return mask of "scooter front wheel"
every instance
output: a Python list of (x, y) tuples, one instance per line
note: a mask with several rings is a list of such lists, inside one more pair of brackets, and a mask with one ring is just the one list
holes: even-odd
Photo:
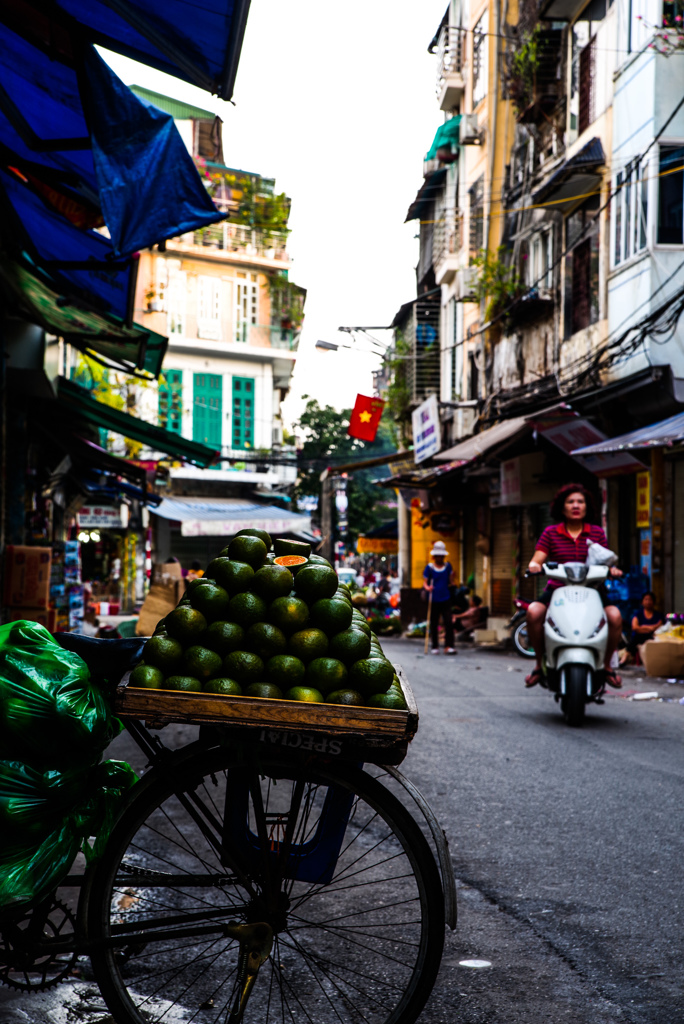
[(580, 664), (578, 665), (566, 665), (563, 670), (565, 677), (565, 693), (561, 698), (561, 709), (568, 724), (574, 727), (581, 726), (584, 720), (590, 670), (588, 666)]

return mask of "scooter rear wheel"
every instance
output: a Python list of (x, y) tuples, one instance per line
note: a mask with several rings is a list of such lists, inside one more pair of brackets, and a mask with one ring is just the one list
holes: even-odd
[(590, 669), (585, 665), (568, 665), (562, 670), (565, 675), (565, 693), (561, 698), (561, 709), (568, 724), (574, 727), (581, 726), (584, 720)]
[(524, 620), (514, 629), (513, 639), (514, 645), (518, 654), (526, 658), (531, 658), (535, 657), (535, 652), (529, 640), (527, 630), (527, 624)]

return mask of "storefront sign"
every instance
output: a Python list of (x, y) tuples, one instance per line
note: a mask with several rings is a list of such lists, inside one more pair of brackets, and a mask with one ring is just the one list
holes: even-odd
[(636, 526), (640, 529), (646, 529), (650, 527), (651, 519), (650, 475), (648, 471), (636, 473)]
[[(563, 422), (548, 429), (543, 429), (539, 432), (547, 439), (569, 454), (578, 449), (606, 440), (606, 435), (581, 416)], [(627, 452), (600, 453), (584, 456), (580, 455), (572, 456), (579, 463), (597, 475), (602, 477), (638, 471), (643, 468), (643, 464)]]
[(416, 465), (438, 453), (441, 447), (441, 436), (437, 395), (431, 395), (412, 413), (412, 427), (414, 447), (414, 456)]
[(78, 526), (82, 528), (104, 528), (121, 529), (122, 525), (119, 507), (100, 505), (88, 505), (81, 508), (78, 514)]

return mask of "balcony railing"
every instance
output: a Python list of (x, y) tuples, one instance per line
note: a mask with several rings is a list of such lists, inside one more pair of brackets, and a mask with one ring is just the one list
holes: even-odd
[(441, 99), (448, 84), (448, 80), (454, 76), (460, 76), (462, 72), (466, 50), (466, 30), (455, 26), (444, 25), (441, 30), (436, 51), (438, 62), (437, 69), (436, 92), (438, 99)]
[(459, 213), (436, 222), (434, 226), (433, 249), (433, 265), (437, 264), (447, 256), (458, 254), (463, 246), (463, 218)]
[(231, 341), (256, 347), (280, 349), (286, 351), (296, 351), (299, 343), (300, 331), (292, 328), (286, 328), (276, 325), (266, 325), (246, 323), (236, 325)]
[(227, 222), (223, 222), (192, 232), (193, 244), (203, 247), (246, 256), (257, 256), (268, 259), (288, 261), (285, 236), (265, 232), (259, 229), (253, 229), (248, 226)]

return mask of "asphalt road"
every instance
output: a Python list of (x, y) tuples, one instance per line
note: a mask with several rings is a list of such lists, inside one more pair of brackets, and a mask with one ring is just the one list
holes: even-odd
[[(438, 984), (421, 1021), (427, 1024), (458, 1021), (467, 1024), (529, 1024), (540, 1021), (561, 1022), (667, 1024), (684, 1021), (684, 835), (684, 707), (678, 704), (684, 688), (627, 674), (623, 690), (656, 690), (674, 702), (631, 701), (622, 696), (608, 696), (603, 707), (592, 707), (581, 730), (567, 727), (552, 697), (544, 690), (524, 691), (525, 662), (513, 655), (462, 649), (456, 658), (424, 656), (413, 641), (386, 644), (390, 657), (403, 664), (417, 694), (422, 723), (402, 768), (425, 793), (448, 834), (460, 898), (459, 929), (448, 939)], [(478, 970), (458, 966), (462, 959), (485, 959), (493, 966)]]
[[(625, 691), (655, 689), (673, 702), (631, 701), (622, 696), (610, 696), (603, 707), (591, 707), (582, 730), (567, 728), (552, 697), (542, 690), (524, 691), (523, 678), (528, 665), (514, 655), (462, 649), (456, 658), (422, 656), (422, 645), (407, 640), (386, 643), (387, 655), (403, 665), (417, 695), (422, 723), (402, 769), (428, 798), (447, 833), (459, 889), (459, 927), (447, 938), (440, 976), (420, 1024), (536, 1024), (540, 1022), (674, 1024), (684, 1020), (683, 930), (684, 920), (684, 840), (681, 829), (684, 799), (684, 706), (678, 705), (684, 687), (646, 680), (636, 674), (625, 679)], [(112, 1024), (95, 987), (85, 980), (46, 993), (22, 996), (0, 989), (0, 1024)], [(125, 735), (117, 740), (109, 756), (128, 757), (140, 768), (140, 758)], [(492, 965), (479, 970), (460, 966), (461, 959), (484, 959)], [(176, 731), (177, 741), (187, 740), (186, 730)]]

